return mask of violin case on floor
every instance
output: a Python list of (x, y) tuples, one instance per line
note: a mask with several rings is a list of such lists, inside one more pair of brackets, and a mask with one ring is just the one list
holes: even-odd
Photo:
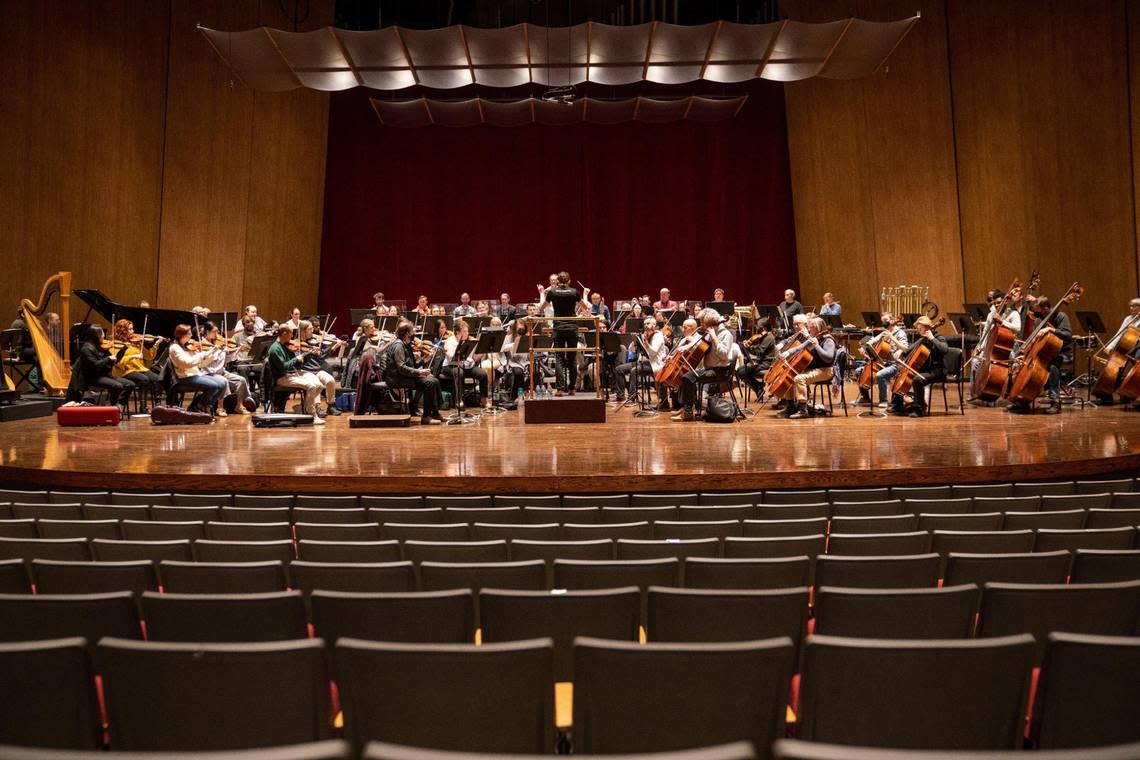
[(74, 426), (114, 426), (120, 424), (120, 410), (117, 406), (65, 405), (58, 408), (56, 413), (58, 425), (67, 427)]
[(189, 411), (178, 406), (159, 405), (152, 408), (150, 414), (152, 423), (157, 425), (178, 424), (210, 424), (213, 420), (212, 415), (202, 412)]

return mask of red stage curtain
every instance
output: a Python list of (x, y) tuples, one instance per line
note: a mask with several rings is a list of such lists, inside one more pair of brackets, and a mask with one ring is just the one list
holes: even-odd
[(455, 302), (464, 290), (474, 299), (494, 299), (505, 289), (516, 303), (536, 298), (536, 285), (561, 268), (605, 296), (607, 303), (669, 287), (674, 298), (708, 300), (718, 285), (739, 302), (775, 303), (786, 287), (798, 287), (783, 89), (780, 85), (757, 81), (737, 119), (717, 124), (696, 123), (444, 128), (401, 129), (381, 126), (368, 102), (369, 90), (355, 90), (331, 95), (318, 310), (336, 315), (347, 330), (348, 308), (369, 306), (374, 290), (413, 305), (421, 292), (433, 302)]

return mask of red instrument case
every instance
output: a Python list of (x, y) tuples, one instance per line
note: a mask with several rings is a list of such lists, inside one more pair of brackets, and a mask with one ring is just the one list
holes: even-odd
[(60, 426), (113, 426), (120, 424), (120, 409), (115, 406), (63, 406), (57, 409), (57, 421)]

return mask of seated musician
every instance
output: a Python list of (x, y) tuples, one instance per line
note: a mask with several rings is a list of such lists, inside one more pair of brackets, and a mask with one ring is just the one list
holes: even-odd
[(372, 309), (373, 313), (378, 316), (388, 316), (388, 308), (385, 302), (385, 296), (383, 292), (377, 292), (373, 294), (373, 301), (374, 301)]
[(822, 304), (819, 312), (821, 316), (836, 315), (841, 315), (842, 311), (841, 305), (835, 300), (834, 295), (830, 292), (825, 292), (822, 297)]
[(481, 300), (476, 304), (476, 316), (482, 317), (491, 315), (490, 305), (487, 301)]
[[(776, 354), (779, 355), (798, 337), (802, 339), (807, 337), (808, 333), (808, 326), (809, 317), (805, 314), (800, 313), (793, 316), (791, 324), (791, 334), (776, 344)], [(786, 399), (781, 399), (771, 408), (777, 412), (791, 405), (790, 401)]]
[(605, 304), (601, 294), (597, 292), (590, 293), (590, 314), (597, 316), (601, 316), (605, 325), (611, 324), (611, 313), (609, 307)]
[[(1120, 338), (1129, 327), (1140, 327), (1140, 298), (1133, 298), (1129, 303), (1129, 311), (1128, 315), (1124, 317), (1119, 328), (1113, 337), (1105, 343), (1105, 350), (1110, 351), (1114, 349)], [(1134, 351), (1134, 357), (1140, 353), (1140, 344)]]
[(635, 339), (630, 344), (633, 360), (619, 364), (614, 370), (614, 391), (618, 402), (623, 402), (627, 394), (632, 394), (632, 380), (634, 371), (638, 372), (640, 380), (650, 382), (663, 365), (666, 357), (666, 350), (664, 337), (658, 329), (656, 320), (651, 317), (643, 318), (643, 331), (639, 340)]
[(396, 339), (392, 341), (384, 348), (380, 358), (380, 365), (383, 369), (383, 377), (388, 386), (394, 388), (406, 388), (412, 391), (409, 403), (412, 416), (417, 416), (417, 406), (422, 399), (422, 410), (421, 425), (438, 425), (443, 421), (439, 411), (442, 400), (442, 395), (439, 381), (428, 368), (417, 368), (412, 348), (415, 329), (413, 323), (401, 320), (396, 329)]
[[(884, 333), (880, 339), (889, 341), (892, 345), (890, 353), (894, 361), (899, 361), (910, 348), (909, 340), (903, 320), (890, 312), (884, 312), (881, 316)], [(897, 364), (891, 362), (877, 371), (875, 376), (878, 392), (879, 406), (885, 409), (888, 405), (888, 389), (892, 381), (900, 370)], [(870, 403), (869, 389), (860, 389), (861, 396), (858, 403)]]
[[(1049, 399), (1049, 406), (1044, 409), (1044, 414), (1059, 414), (1062, 410), (1060, 394), (1061, 388), (1061, 366), (1073, 361), (1073, 336), (1070, 318), (1064, 311), (1058, 309), (1049, 320), (1040, 326), (1039, 335), (1052, 333), (1062, 340), (1061, 350), (1048, 366), (1049, 377), (1043, 388)], [(1052, 308), (1050, 298), (1040, 295), (1033, 301), (1032, 310), (1037, 320), (1045, 320)], [(1031, 411), (1032, 404), (1013, 400), (1009, 408), (1013, 413), (1025, 413)]]
[(299, 307), (293, 307), (290, 312), (290, 319), (285, 323), (295, 335), (299, 331), (299, 327), (301, 319), (301, 312)]
[(672, 311), (679, 309), (679, 304), (675, 301), (671, 299), (671, 291), (667, 288), (661, 288), (659, 295), (659, 300), (653, 303), (652, 305), (655, 312), (665, 310)]
[(527, 326), (525, 321), (520, 320), (511, 325), (507, 325), (507, 335), (504, 341), (503, 349), (499, 357), (500, 369), (506, 382), (506, 376), (510, 375), (510, 393), (512, 398), (516, 396), (519, 390), (524, 388), (526, 384), (526, 374), (528, 366), (528, 356), (526, 352), (520, 352), (516, 350), (522, 337), (526, 335)]
[(80, 401), (87, 389), (100, 388), (107, 390), (109, 405), (126, 407), (130, 394), (135, 386), (130, 380), (123, 377), (114, 377), (113, 369), (126, 353), (128, 347), (125, 343), (113, 354), (103, 347), (104, 335), (103, 327), (91, 325), (86, 328), (73, 371), (71, 384), (68, 389), (67, 397), (69, 401)]
[(914, 351), (920, 346), (925, 346), (929, 351), (929, 357), (923, 367), (918, 367), (919, 373), (912, 377), (912, 385), (913, 403), (907, 408), (903, 397), (898, 394), (892, 394), (890, 412), (897, 415), (906, 414), (911, 417), (922, 417), (926, 411), (926, 384), (945, 381), (945, 356), (949, 348), (948, 342), (935, 331), (933, 322), (927, 316), (920, 316), (915, 322), (917, 337), (901, 360), (907, 362)]
[(328, 415), (339, 416), (341, 412), (335, 407), (336, 395), (336, 380), (333, 374), (329, 372), (326, 363), (327, 357), (341, 346), (341, 341), (320, 338), (315, 333), (313, 324), (307, 320), (302, 320), (300, 324), (299, 342), (301, 349), (300, 359), (303, 370), (316, 376), (324, 389)]
[[(217, 351), (210, 351), (210, 359), (201, 367), (207, 375), (222, 378), (226, 383), (226, 388), (218, 398), (218, 406), (211, 411), (215, 416), (226, 417), (227, 413), (221, 403), (230, 395), (236, 396), (235, 411), (240, 415), (248, 414), (256, 410), (257, 404), (250, 392), (247, 378), (233, 372), (227, 371), (226, 366), (231, 353), (237, 350), (219, 346)], [(208, 344), (215, 344), (221, 337), (217, 326), (212, 321), (206, 321), (201, 327), (203, 341)]]
[(463, 388), (458, 386), (458, 375), (461, 370), (463, 377), (470, 377), (476, 380), (479, 390), (479, 406), (485, 405), (488, 389), (488, 375), (474, 360), (471, 356), (462, 360), (461, 365), (456, 363), (456, 355), (460, 342), (464, 341), (469, 339), (469, 327), (466, 321), (462, 319), (455, 319), (454, 324), (454, 333), (443, 342), (443, 364), (440, 377), (442, 381), (451, 382), (458, 392), (462, 394)]
[(807, 320), (808, 346), (805, 350), (811, 353), (811, 361), (803, 372), (794, 376), (793, 385), (786, 395), (789, 404), (778, 414), (782, 417), (796, 419), (808, 417), (810, 413), (807, 407), (807, 384), (826, 381), (831, 378), (837, 349), (834, 339), (829, 334), (824, 334), (825, 324), (822, 318), (817, 317)]
[(257, 306), (252, 304), (245, 307), (243, 314), (243, 321), (246, 316), (250, 317), (253, 322), (253, 333), (260, 333), (266, 329), (266, 324), (265, 320), (258, 316), (258, 311)]
[(721, 302), (725, 301), (725, 291), (721, 288), (718, 287), (714, 289), (713, 296), (713, 302)]
[[(732, 333), (727, 327), (723, 318), (718, 312), (706, 308), (700, 312), (701, 338), (709, 343), (700, 365), (691, 369), (682, 376), (681, 399), (684, 409), (671, 417), (675, 421), (691, 421), (697, 419), (695, 407), (698, 385), (714, 383), (722, 379), (720, 372), (729, 367), (733, 343)], [(683, 350), (685, 343), (681, 343), (676, 350)]]
[(466, 292), (461, 294), (460, 298), (460, 302), (454, 309), (452, 313), (452, 317), (460, 317), (475, 316), (477, 312), (475, 307), (470, 304), (470, 295)]
[(193, 350), (189, 347), (192, 331), (189, 325), (177, 325), (174, 332), (174, 340), (169, 350), (171, 365), (181, 385), (193, 387), (198, 393), (190, 406), (190, 410), (211, 413), (216, 409), (218, 399), (228, 390), (225, 378), (207, 374), (204, 368), (219, 350), (213, 347), (198, 346), (198, 350)]
[(303, 369), (301, 357), (296, 354), (295, 344), (291, 346), (294, 334), (289, 324), (280, 326), (276, 340), (268, 350), (267, 359), (277, 388), (300, 388), (303, 393), (301, 409), (302, 413), (314, 416), (313, 424), (324, 424), (317, 403), (324, 385), (316, 375)]
[(797, 315), (805, 313), (802, 305), (796, 298), (795, 290), (787, 289), (784, 293), (784, 300), (777, 305), (780, 321), (780, 327), (784, 329), (792, 329), (792, 324), (791, 320)]
[(125, 349), (115, 364), (112, 373), (114, 377), (124, 378), (131, 382), (133, 386), (139, 389), (149, 388), (156, 389), (159, 385), (159, 375), (152, 369), (159, 347), (168, 339), (164, 338), (153, 339), (148, 347), (145, 343), (143, 337), (134, 335), (134, 324), (124, 318), (116, 322), (112, 332), (112, 340), (123, 345)]
[(766, 317), (758, 320), (756, 331), (751, 338), (744, 342), (743, 347), (747, 358), (737, 369), (736, 374), (741, 381), (747, 383), (758, 399), (762, 398), (764, 389), (764, 376), (771, 367), (777, 355), (776, 341), (770, 330), (770, 320)]
[(427, 295), (420, 295), (418, 298), (416, 307), (412, 310), (419, 316), (430, 316), (432, 312), (429, 306)]
[(509, 293), (504, 292), (500, 294), (499, 302), (495, 308), (496, 313), (504, 324), (514, 321), (519, 314), (519, 309), (511, 304)]

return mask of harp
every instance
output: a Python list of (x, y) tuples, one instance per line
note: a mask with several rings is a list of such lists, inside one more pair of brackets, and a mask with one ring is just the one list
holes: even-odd
[[(71, 375), (70, 346), (66, 333), (70, 320), (71, 272), (61, 272), (47, 278), (37, 303), (25, 298), (20, 301), (20, 311), (31, 337), (40, 369), (41, 379), (49, 395), (63, 396), (69, 386)], [(52, 314), (58, 315), (58, 320), (51, 319)]]

